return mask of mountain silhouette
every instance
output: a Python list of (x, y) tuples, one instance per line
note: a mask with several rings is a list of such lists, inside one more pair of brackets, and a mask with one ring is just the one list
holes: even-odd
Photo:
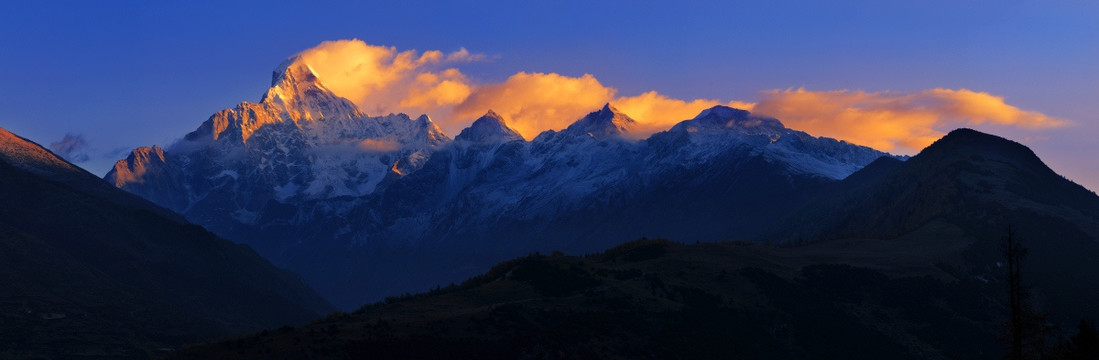
[(264, 328), (299, 324), (330, 310), (331, 306), (295, 275), (275, 267), (247, 247), (224, 240), (158, 206), (112, 187), (101, 179), (70, 164), (32, 142), (0, 129), (0, 204), (0, 277), (4, 286), (0, 288), (0, 346), (5, 356), (37, 358), (148, 358), (159, 352), (188, 343)]

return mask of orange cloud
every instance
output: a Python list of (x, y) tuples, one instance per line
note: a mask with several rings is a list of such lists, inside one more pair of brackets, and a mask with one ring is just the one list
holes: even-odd
[(1005, 103), (1002, 97), (969, 90), (934, 89), (908, 93), (848, 91), (809, 91), (798, 89), (764, 92), (760, 101), (754, 105), (753, 112), (778, 118), (788, 127), (805, 131), (814, 135), (832, 137), (886, 151), (916, 152), (956, 127), (982, 125), (1002, 125), (1036, 129), (1062, 126), (1067, 122), (1040, 113), (1023, 110)]
[[(336, 94), (349, 99), (369, 114), (378, 115), (394, 112), (403, 112), (413, 116), (426, 113), (449, 134), (456, 134), (472, 121), (490, 109), (504, 116), (515, 130), (529, 139), (546, 130), (563, 128), (609, 101), (641, 124), (633, 135), (639, 138), (667, 128), (675, 123), (692, 117), (704, 109), (722, 103), (716, 100), (700, 99), (688, 101), (669, 98), (653, 91), (630, 97), (616, 97), (617, 89), (605, 86), (590, 74), (574, 77), (551, 73), (516, 73), (501, 83), (476, 86), (457, 68), (441, 69), (442, 65), (487, 60), (486, 55), (470, 53), (466, 48), (447, 54), (434, 49), (420, 53), (414, 50), (398, 51), (394, 47), (376, 46), (355, 39), (324, 42), (299, 54), (303, 62), (312, 68), (322, 83)], [(730, 102), (725, 104), (741, 107), (750, 104)]]
[(751, 109), (752, 104), (738, 101), (732, 101), (724, 103), (717, 100), (703, 99), (697, 99), (690, 101), (669, 98), (654, 91), (650, 91), (640, 95), (631, 97), (620, 97), (613, 100), (616, 108), (639, 122), (640, 126), (636, 131), (636, 136), (644, 137), (653, 133), (665, 130), (681, 121), (692, 118), (705, 109), (718, 105), (723, 105), (743, 109)]
[(464, 74), (453, 68), (439, 70), (446, 63), (476, 61), (483, 60), (485, 56), (470, 53), (464, 48), (449, 54), (436, 50), (426, 51), (421, 54), (414, 50), (398, 51), (393, 47), (369, 45), (359, 39), (327, 41), (299, 54), (301, 60), (312, 68), (322, 83), (336, 94), (349, 99), (365, 111), (374, 114), (383, 114), (391, 112), (401, 112), (412, 114), (429, 113), (436, 109), (459, 103), (469, 95), (471, 88)]
[(579, 118), (609, 102), (640, 123), (633, 135), (642, 138), (694, 116), (704, 109), (721, 104), (776, 117), (789, 127), (817, 135), (837, 138), (887, 151), (912, 152), (921, 149), (955, 127), (993, 125), (1038, 129), (1065, 125), (1066, 121), (1006, 104), (1002, 97), (969, 90), (934, 89), (908, 93), (891, 92), (778, 90), (763, 92), (758, 103), (706, 99), (680, 100), (651, 91), (634, 96), (619, 96), (617, 89), (603, 85), (591, 74), (575, 77), (552, 73), (516, 73), (502, 82), (477, 85), (451, 64), (486, 60), (484, 55), (471, 53), (465, 48), (449, 53), (433, 50), (420, 53), (414, 50), (398, 51), (393, 47), (369, 45), (359, 40), (326, 41), (300, 54), (302, 60), (314, 70), (321, 82), (338, 95), (349, 99), (369, 114), (380, 115), (392, 112), (403, 112), (413, 116), (427, 113), (447, 134), (455, 135), (490, 108), (504, 117), (510, 126), (529, 140), (544, 130), (564, 128)]
[(485, 85), (479, 88), (463, 102), (455, 107), (447, 128), (465, 124), (491, 109), (509, 120), (507, 124), (529, 140), (542, 131), (550, 129), (561, 129), (586, 114), (597, 109), (613, 97), (615, 90), (604, 86), (589, 73), (579, 77), (569, 77), (554, 73), (531, 73), (521, 72), (511, 76), (502, 83)]
[(358, 143), (357, 147), (363, 151), (373, 153), (384, 153), (391, 152), (397, 149), (399, 144), (395, 141), (380, 139), (382, 140), (370, 139), (366, 139)]
[(721, 104), (743, 108), (752, 104), (734, 101), (724, 103), (717, 100), (699, 99), (688, 101), (670, 98), (653, 91), (630, 97), (616, 97), (617, 89), (603, 85), (594, 76), (587, 74), (580, 77), (571, 77), (553, 73), (529, 73), (521, 72), (510, 77), (503, 83), (486, 85), (479, 88), (464, 102), (455, 107), (451, 119), (450, 127), (463, 126), (476, 117), (491, 109), (508, 119), (508, 125), (529, 140), (544, 130), (565, 128), (579, 118), (609, 102), (639, 123), (632, 134), (636, 138), (641, 138), (666, 129), (679, 122), (693, 117), (706, 108)]

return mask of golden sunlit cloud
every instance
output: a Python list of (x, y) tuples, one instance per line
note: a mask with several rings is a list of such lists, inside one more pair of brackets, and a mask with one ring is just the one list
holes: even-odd
[(743, 109), (751, 109), (752, 104), (738, 101), (721, 102), (717, 100), (697, 99), (690, 101), (669, 98), (654, 91), (650, 91), (640, 95), (631, 97), (620, 97), (615, 99), (614, 103), (617, 109), (633, 118), (639, 122), (639, 127), (634, 134), (639, 137), (645, 137), (653, 133), (666, 130), (680, 121), (693, 118), (703, 110), (718, 105), (723, 105)]
[(528, 139), (545, 130), (563, 128), (592, 111), (596, 110), (613, 97), (615, 90), (604, 86), (589, 73), (579, 77), (570, 77), (557, 74), (533, 73), (521, 72), (511, 76), (502, 83), (481, 86), (465, 101), (454, 108), (453, 114), (444, 128), (465, 124), (471, 119), (478, 117), (490, 109), (503, 116), (511, 127)]
[(761, 101), (753, 105), (752, 112), (778, 118), (789, 128), (805, 131), (816, 136), (824, 136), (836, 138), (886, 151), (917, 152), (956, 127), (983, 125), (1002, 125), (1033, 129), (1049, 128), (1066, 125), (1066, 121), (1035, 112), (1022, 110), (1004, 102), (1003, 98), (986, 93), (968, 90), (934, 89), (910, 93), (850, 91), (809, 91), (799, 89), (763, 92)]
[(403, 112), (413, 116), (426, 113), (449, 134), (456, 134), (475, 119), (491, 109), (504, 116), (510, 126), (529, 139), (546, 130), (563, 128), (609, 101), (640, 123), (632, 136), (641, 137), (666, 129), (675, 123), (692, 117), (706, 108), (721, 104), (741, 107), (745, 103), (700, 99), (689, 101), (670, 98), (652, 91), (631, 97), (616, 97), (617, 89), (605, 86), (590, 74), (574, 77), (551, 73), (517, 73), (500, 83), (476, 86), (456, 68), (443, 68), (448, 64), (482, 61), (487, 59), (486, 55), (471, 53), (465, 48), (446, 54), (435, 49), (419, 53), (414, 50), (398, 51), (395, 47), (376, 46), (355, 39), (324, 42), (299, 54), (301, 61), (310, 66), (324, 85), (338, 95), (349, 99), (369, 114), (380, 115), (392, 112)]
[(366, 112), (379, 115), (394, 112), (402, 112), (410, 114), (432, 113), (437, 109), (462, 102), (470, 94), (471, 88), (466, 77), (456, 68), (442, 68), (445, 64), (485, 60), (484, 55), (470, 53), (464, 48), (449, 54), (436, 50), (425, 51), (421, 54), (414, 50), (398, 51), (393, 47), (369, 45), (359, 39), (327, 41), (299, 54), (301, 61), (310, 66), (324, 85), (338, 95), (347, 98), (361, 107)]
[(455, 107), (450, 119), (457, 123), (452, 125), (465, 125), (471, 119), (482, 114), (488, 109), (492, 109), (508, 121), (508, 125), (529, 140), (544, 130), (565, 128), (573, 122), (609, 102), (639, 123), (630, 135), (637, 139), (669, 128), (680, 121), (692, 118), (704, 109), (717, 105), (725, 105), (743, 108), (751, 104), (734, 101), (724, 103), (716, 100), (698, 99), (687, 101), (670, 98), (653, 91), (630, 97), (615, 97), (617, 89), (605, 86), (589, 74), (578, 77), (569, 77), (554, 73), (529, 73), (521, 72), (510, 77), (503, 83), (481, 86), (464, 102)]
[(391, 152), (397, 149), (400, 145), (396, 142), (390, 140), (366, 139), (360, 142), (359, 142), (357, 146), (360, 150), (373, 153), (382, 153)]
[[(401, 112), (411, 115), (428, 114), (447, 134), (454, 135), (490, 109), (503, 116), (510, 126), (529, 140), (544, 130), (559, 130), (608, 102), (638, 122), (631, 136), (641, 138), (693, 117), (703, 110), (716, 105), (725, 105), (779, 118), (786, 126), (818, 136), (828, 136), (886, 151), (909, 152), (918, 151), (954, 128), (964, 126), (1000, 125), (1034, 130), (1065, 125), (1065, 121), (1007, 104), (1002, 97), (970, 90), (934, 89), (908, 93), (893, 92), (779, 90), (762, 92), (758, 103), (709, 99), (680, 100), (651, 91), (634, 96), (619, 96), (617, 89), (602, 84), (591, 74), (574, 77), (553, 73), (519, 72), (499, 83), (477, 84), (451, 65), (486, 60), (486, 55), (470, 53), (465, 47), (448, 54), (434, 49), (420, 53), (414, 50), (398, 51), (395, 47), (375, 46), (356, 39), (324, 42), (299, 54), (301, 59), (312, 68), (322, 83), (338, 95), (349, 99), (367, 113), (374, 115)], [(361, 144), (365, 148), (386, 147), (382, 144)]]

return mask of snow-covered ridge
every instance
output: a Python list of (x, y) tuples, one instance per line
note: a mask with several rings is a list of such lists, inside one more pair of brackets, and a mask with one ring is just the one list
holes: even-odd
[[(311, 68), (296, 58), (291, 58), (281, 65), (273, 77), (272, 85), (262, 97), (259, 103), (243, 102), (233, 109), (225, 109), (214, 114), (194, 132), (187, 135), (186, 139), (192, 141), (209, 135), (215, 140), (226, 138), (246, 143), (256, 131), (265, 126), (283, 123), (290, 123), (302, 128), (304, 123), (323, 120), (340, 123), (333, 125), (342, 126), (366, 117), (362, 111), (350, 101), (336, 95), (321, 83)], [(313, 129), (324, 128), (315, 125), (308, 126)]]
[(706, 128), (711, 129), (736, 129), (737, 132), (747, 134), (771, 134), (780, 133), (787, 129), (779, 120), (768, 117), (756, 116), (745, 110), (718, 105), (703, 111), (694, 118), (682, 122), (672, 127), (684, 127), (690, 129)]
[(590, 113), (586, 116), (578, 120), (566, 128), (563, 132), (572, 133), (586, 134), (594, 138), (601, 139), (615, 137), (621, 137), (627, 134), (637, 126), (637, 122), (625, 114), (612, 107), (608, 102), (600, 110)]
[[(107, 176), (116, 186), (126, 189), (144, 188), (161, 195), (148, 195), (179, 211), (204, 207), (203, 202), (232, 201), (237, 214), (256, 213), (267, 198), (282, 202), (368, 195), (388, 176), (401, 176), (417, 171), (435, 149), (451, 141), (426, 114), (413, 119), (403, 113), (368, 117), (350, 101), (331, 92), (307, 65), (295, 57), (281, 64), (273, 75), (272, 84), (258, 103), (243, 102), (234, 108), (218, 111), (193, 131), (164, 151), (158, 147), (137, 149), (129, 158), (119, 161)], [(226, 171), (239, 175), (230, 177), (214, 176)], [(255, 217), (240, 215), (240, 219), (255, 221)]]
[(649, 141), (656, 139), (685, 138), (690, 142), (680, 153), (681, 157), (662, 159), (667, 162), (700, 163), (717, 153), (714, 149), (734, 144), (750, 149), (750, 153), (770, 160), (786, 164), (791, 171), (800, 174), (820, 176), (837, 180), (844, 178), (881, 156), (889, 155), (876, 150), (825, 137), (815, 137), (804, 132), (787, 128), (777, 119), (753, 115), (747, 111), (719, 105), (704, 111), (692, 119), (677, 124), (667, 131), (655, 134)]
[(503, 117), (491, 110), (489, 110), (486, 114), (476, 120), (468, 127), (455, 137), (455, 141), (463, 141), (479, 143), (484, 143), (505, 142), (519, 140), (524, 140), (519, 133), (507, 126)]
[(365, 261), (348, 258), (348, 253), (388, 248), (510, 253), (557, 245), (537, 242), (572, 241), (559, 249), (591, 250), (605, 248), (603, 241), (627, 240), (615, 236), (682, 236), (687, 239), (724, 240), (718, 237), (762, 226), (783, 200), (795, 202), (816, 186), (843, 178), (887, 153), (786, 128), (778, 120), (719, 105), (641, 141), (629, 136), (638, 123), (608, 103), (559, 131), (547, 130), (528, 142), (506, 124), (508, 120), (490, 110), (451, 140), (426, 114), (413, 118), (405, 114), (367, 115), (348, 100), (334, 95), (300, 59), (292, 58), (280, 65), (261, 100), (219, 111), (178, 142), (166, 147), (141, 147), (117, 164), (107, 177), (110, 183), (185, 215), (190, 220), (228, 238), (248, 244), (281, 265), (299, 264), (308, 272), (331, 265), (343, 269), (312, 278), (366, 283), (354, 269)]

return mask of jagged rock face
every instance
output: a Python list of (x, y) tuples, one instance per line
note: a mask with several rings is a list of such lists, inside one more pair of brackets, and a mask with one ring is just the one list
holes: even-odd
[(457, 141), (462, 141), (474, 143), (485, 143), (504, 142), (518, 140), (523, 140), (522, 136), (517, 132), (507, 126), (503, 118), (490, 109), (485, 115), (473, 122), (470, 126), (462, 131), (455, 139)]
[(402, 176), (418, 169), (434, 149), (450, 141), (426, 115), (414, 120), (403, 114), (372, 117), (364, 115), (353, 103), (332, 93), (321, 83), (307, 66), (293, 57), (276, 70), (271, 87), (259, 103), (243, 103), (234, 108), (217, 112), (196, 129), (166, 151), (156, 147), (135, 149), (127, 159), (119, 161), (106, 179), (119, 187), (147, 198), (181, 213), (215, 231), (227, 231), (243, 225), (256, 225), (265, 211), (280, 204), (298, 204), (304, 201), (371, 194), (388, 176)]
[(619, 137), (628, 133), (636, 127), (637, 123), (627, 115), (620, 112), (608, 103), (601, 110), (591, 113), (567, 127), (564, 131), (574, 133), (585, 134), (597, 139), (603, 139), (613, 137)]
[(302, 273), (312, 285), (340, 306), (353, 307), (373, 298), (459, 280), (505, 258), (531, 251), (594, 251), (642, 236), (665, 236), (681, 241), (713, 241), (752, 236), (770, 223), (779, 211), (796, 204), (824, 184), (840, 179), (886, 153), (785, 128), (777, 120), (726, 107), (716, 107), (640, 142), (633, 139), (637, 123), (608, 104), (560, 131), (546, 131), (527, 142), (491, 110), (451, 141), (425, 115), (414, 120), (403, 114), (374, 117), (364, 115), (352, 103), (329, 92), (309, 68), (292, 59), (279, 67), (263, 100), (220, 111), (179, 142), (162, 151), (151, 148), (138, 149), (106, 176), (111, 183), (179, 212), (226, 238), (248, 244), (275, 262)]

